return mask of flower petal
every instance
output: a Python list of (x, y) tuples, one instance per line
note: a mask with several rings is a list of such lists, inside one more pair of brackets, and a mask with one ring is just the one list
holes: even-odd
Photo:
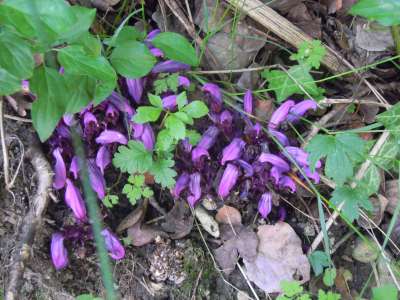
[(196, 203), (201, 197), (201, 187), (200, 183), (201, 181), (201, 177), (200, 173), (197, 172), (190, 175), (189, 189), (191, 194), (187, 199), (190, 205), (191, 205), (193, 208)]
[(143, 127), (143, 132), (140, 138), (143, 143), (143, 144), (147, 150), (152, 151), (154, 147), (155, 142), (155, 138), (153, 130), (151, 126), (152, 125), (150, 125), (146, 123)]
[(229, 195), (229, 194), (231, 190), (234, 186), (235, 185), (238, 178), (239, 172), (238, 168), (234, 165), (230, 163), (228, 163), (226, 167), (218, 187), (218, 195), (222, 198), (224, 198)]
[(55, 266), (56, 270), (59, 270), (65, 268), (68, 264), (69, 260), (68, 259), (68, 254), (67, 250), (64, 245), (64, 236), (60, 233), (53, 233), (52, 236), (51, 241), (51, 245), (50, 249), (52, 261), (54, 266)]
[(247, 90), (244, 96), (243, 105), (244, 103), (244, 111), (248, 114), (252, 114), (253, 108), (253, 101), (252, 92), (251, 90)]
[(177, 105), (177, 96), (175, 95), (168, 95), (170, 96), (163, 97), (162, 100), (162, 105), (164, 109), (171, 110), (175, 109)]
[(314, 110), (314, 112), (317, 108), (317, 103), (313, 100), (304, 100), (295, 105), (290, 109), (289, 114), (287, 118), (287, 121), (293, 123), (297, 121), (309, 110)]
[(203, 134), (197, 146), (199, 147), (207, 150), (211, 148), (214, 144), (219, 133), (219, 129), (218, 128), (214, 126), (210, 126)]
[(307, 177), (313, 180), (315, 184), (318, 184), (320, 181), (320, 177), (318, 171), (315, 170), (313, 173), (309, 167), (303, 167), (303, 169)]
[(190, 81), (187, 77), (183, 76), (178, 76), (178, 82), (179, 86), (184, 86), (182, 87), (189, 88), (190, 86)]
[(181, 174), (177, 180), (175, 185), (173, 189), (171, 191), (172, 196), (176, 199), (179, 198), (180, 195), (183, 190), (185, 190), (188, 185), (189, 181), (190, 178), (188, 173), (186, 172), (185, 172)]
[(67, 179), (66, 181), (65, 200), (66, 204), (71, 208), (76, 219), (83, 221), (86, 220), (86, 209), (85, 204), (82, 198), (81, 194), (79, 190), (73, 183), (70, 179)]
[(289, 188), (293, 194), (296, 190), (296, 185), (294, 181), (288, 176), (284, 175), (286, 176), (282, 176), (279, 181), (279, 186), (281, 189), (284, 188)]
[(285, 121), (288, 115), (289, 111), (295, 104), (295, 102), (291, 100), (288, 100), (283, 103), (276, 109), (272, 115), (270, 120), (268, 126), (271, 129), (277, 129), (282, 122)]
[(278, 156), (270, 153), (261, 153), (261, 154), (258, 159), (259, 162), (264, 163), (269, 163), (278, 168), (281, 169), (282, 172), (286, 172), (290, 170), (290, 167), (288, 163), (284, 160)]
[(106, 186), (104, 177), (100, 169), (96, 164), (94, 160), (95, 159), (88, 159), (88, 164), (89, 178), (91, 186), (93, 189), (97, 194), (98, 198), (102, 200), (105, 196), (106, 191), (105, 193)]
[(121, 133), (117, 131), (113, 130), (104, 130), (96, 139), (96, 143), (101, 144), (107, 144), (114, 143), (127, 144), (128, 141), (126, 137)]
[(212, 111), (217, 112), (219, 112), (222, 108), (223, 101), (222, 96), (222, 94), (220, 88), (215, 84), (211, 83), (208, 83), (204, 84), (202, 89), (203, 91), (204, 92), (210, 95), (211, 101), (211, 107)]
[(80, 167), (79, 168), (78, 157), (76, 156), (74, 156), (71, 161), (69, 171), (70, 172), (73, 174), (73, 177), (75, 180), (78, 179)]
[(54, 166), (55, 175), (54, 176), (53, 187), (58, 190), (64, 187), (66, 182), (66, 166), (63, 158), (61, 154), (61, 149), (62, 148), (58, 147), (57, 148), (53, 150), (53, 156), (56, 161), (55, 165)]
[(153, 56), (158, 57), (164, 57), (164, 55), (163, 51), (158, 48), (151, 48), (150, 51), (151, 52)]
[(135, 102), (139, 104), (143, 94), (144, 86), (144, 80), (143, 78), (133, 79), (127, 78), (125, 79), (128, 91), (130, 95), (134, 100)]
[(111, 162), (111, 154), (109, 150), (107, 145), (102, 145), (99, 149), (96, 156), (96, 164), (100, 169), (102, 174), (104, 174), (104, 170)]
[(113, 104), (109, 104), (107, 107), (106, 111), (106, 115), (109, 119), (114, 120), (118, 118), (119, 116), (119, 112)]
[(240, 166), (241, 167), (243, 168), (245, 172), (244, 177), (252, 177), (254, 173), (254, 169), (253, 169), (252, 165), (251, 165), (247, 162), (244, 160), (241, 159), (237, 160), (237, 162)]
[(125, 257), (125, 250), (119, 239), (107, 228), (103, 230), (102, 229), (101, 234), (104, 238), (105, 244), (108, 251), (111, 257), (116, 260), (119, 260)]
[(231, 113), (227, 110), (225, 110), (220, 114), (219, 119), (219, 124), (225, 128), (231, 127), (233, 119), (233, 117)]
[(289, 141), (286, 135), (277, 130), (269, 129), (269, 133), (275, 137), (279, 142), (279, 143), (283, 145), (281, 146), (285, 146), (289, 145)]
[(276, 166), (272, 166), (270, 170), (270, 178), (271, 176), (274, 180), (275, 185), (279, 185), (279, 183), (282, 177), (283, 170)]
[(223, 149), (221, 163), (224, 166), (225, 162), (235, 160), (239, 158), (243, 149), (246, 144), (243, 140), (238, 138), (234, 138), (230, 144)]
[(96, 116), (95, 118), (94, 114), (89, 111), (86, 111), (83, 116), (83, 122), (85, 130), (86, 130), (86, 128), (90, 126), (94, 127), (98, 126), (98, 122)]
[(201, 147), (198, 146), (193, 149), (191, 154), (192, 160), (195, 163), (199, 162), (201, 158), (201, 157), (205, 156), (209, 157), (209, 154), (207, 150)]
[(129, 116), (127, 117), (132, 117), (135, 112), (135, 111), (130, 105), (127, 99), (122, 96), (116, 92), (114, 90), (109, 97), (106, 99), (109, 101), (120, 111), (125, 113)]
[(266, 218), (268, 216), (272, 209), (272, 194), (269, 192), (265, 192), (267, 193), (262, 194), (258, 204), (258, 211), (260, 214), (262, 218)]
[(179, 62), (171, 60), (166, 60), (168, 61), (161, 62), (155, 65), (152, 70), (151, 72), (154, 74), (159, 73), (173, 73), (181, 71), (185, 71), (190, 70), (190, 66), (186, 64)]

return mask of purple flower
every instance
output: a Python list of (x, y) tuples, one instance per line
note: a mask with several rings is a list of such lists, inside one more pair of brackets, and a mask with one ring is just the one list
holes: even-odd
[(143, 144), (147, 150), (152, 151), (154, 147), (155, 142), (155, 138), (154, 133), (152, 128), (149, 124), (145, 123), (143, 127), (143, 132), (140, 138), (143, 143)]
[(162, 104), (163, 108), (169, 110), (173, 110), (177, 105), (177, 96), (175, 95), (168, 95), (170, 96), (163, 97), (162, 100)]
[(86, 130), (87, 127), (94, 127), (98, 126), (98, 122), (96, 116), (95, 118), (94, 114), (89, 111), (86, 111), (83, 116), (83, 122), (85, 130)]
[(287, 216), (287, 212), (285, 208), (286, 207), (280, 206), (282, 207), (279, 207), (278, 213), (279, 217), (279, 221), (283, 222), (283, 220), (284, 222)]
[(155, 65), (152, 70), (151, 72), (154, 74), (161, 73), (173, 73), (181, 71), (186, 71), (190, 69), (190, 66), (186, 64), (179, 62), (171, 60), (166, 60), (168, 61), (161, 62)]
[(131, 97), (133, 98), (135, 102), (139, 104), (143, 94), (144, 86), (144, 79), (142, 78), (134, 79), (126, 78), (125, 80), (126, 82), (128, 91)]
[(105, 243), (106, 247), (109, 252), (110, 255), (113, 259), (118, 260), (124, 258), (125, 254), (125, 250), (123, 246), (117, 237), (107, 228), (103, 230), (102, 229), (101, 233), (104, 238)]
[(190, 87), (190, 81), (187, 77), (183, 76), (178, 76), (178, 82), (179, 86), (182, 86), (186, 88)]
[(276, 109), (272, 115), (268, 125), (269, 129), (277, 129), (282, 122), (285, 121), (288, 115), (289, 111), (295, 104), (295, 102), (291, 100), (288, 100), (283, 103)]
[(304, 100), (295, 105), (290, 109), (289, 114), (287, 118), (287, 121), (293, 123), (298, 121), (307, 111), (311, 109), (315, 111), (317, 108), (317, 104), (315, 101), (311, 100)]
[(271, 129), (269, 129), (269, 133), (276, 138), (279, 142), (281, 144), (284, 146), (285, 146), (289, 145), (289, 141), (285, 134), (281, 133), (281, 132)]
[(106, 99), (109, 101), (120, 111), (126, 113), (130, 118), (135, 112), (135, 111), (129, 104), (128, 100), (116, 92), (114, 90), (109, 97)]
[(219, 122), (223, 127), (227, 128), (231, 127), (233, 119), (233, 117), (231, 113), (227, 110), (225, 110), (220, 114), (219, 118)]
[(181, 143), (182, 148), (186, 153), (190, 153), (192, 151), (193, 147), (192, 143), (191, 145), (188, 138), (186, 138), (182, 140)]
[[(308, 167), (309, 165), (308, 158), (309, 154), (307, 152), (300, 148), (291, 146), (287, 146), (289, 147), (285, 147), (286, 150), (291, 157), (302, 167)], [(320, 168), (321, 166), (321, 162), (319, 161), (317, 161), (316, 166), (316, 168)]]
[(190, 178), (188, 173), (185, 172), (181, 174), (177, 180), (175, 185), (173, 189), (171, 191), (172, 196), (176, 199), (179, 198), (179, 197), (181, 193), (187, 186), (189, 182), (189, 178)]
[(144, 128), (144, 124), (134, 123), (136, 122), (130, 121), (130, 126), (132, 130), (132, 135), (134, 139), (138, 139), (142, 136)]
[(218, 187), (218, 195), (222, 198), (228, 196), (231, 190), (234, 186), (235, 185), (238, 178), (239, 172), (238, 168), (235, 165), (228, 163), (226, 167)]
[(252, 92), (251, 90), (247, 90), (244, 96), (244, 101), (243, 99), (244, 107), (244, 111), (248, 114), (252, 114), (253, 106), (253, 101)]
[(70, 127), (71, 126), (75, 124), (75, 121), (74, 114), (64, 114), (63, 116), (63, 120), (66, 125)]
[(258, 123), (254, 124), (253, 129), (256, 134), (256, 137), (259, 137), (262, 131), (262, 127), (260, 123), (256, 122)]
[(109, 104), (107, 107), (106, 111), (106, 115), (109, 119), (113, 120), (117, 119), (119, 115), (119, 111), (117, 110), (113, 104)]
[(30, 91), (29, 80), (22, 80), (21, 83), (21, 89), (24, 94), (28, 94)]
[(76, 156), (74, 156), (71, 161), (69, 171), (70, 172), (73, 174), (73, 177), (75, 180), (78, 179), (79, 171), (80, 170), (78, 162), (78, 157)]
[(104, 169), (110, 164), (111, 160), (111, 154), (109, 150), (107, 145), (102, 145), (99, 149), (96, 156), (96, 164), (100, 169), (102, 174), (104, 174)]
[(199, 162), (202, 157), (205, 156), (209, 157), (209, 154), (207, 150), (201, 147), (198, 146), (193, 149), (191, 154), (192, 160), (195, 163)]
[(290, 170), (289, 164), (284, 160), (278, 156), (270, 153), (261, 153), (261, 154), (258, 159), (259, 162), (264, 163), (269, 163), (276, 167), (280, 169), (284, 172), (286, 172)]
[(275, 185), (279, 185), (279, 183), (282, 177), (283, 170), (276, 166), (272, 166), (270, 170), (270, 177), (272, 177), (274, 179)]
[(315, 170), (314, 172), (311, 171), (309, 167), (303, 167), (304, 172), (308, 178), (312, 179), (316, 185), (317, 184), (318, 184), (320, 180), (320, 177), (318, 171)]
[(164, 55), (164, 53), (158, 48), (151, 48), (150, 51), (153, 55), (153, 56), (158, 57), (163, 57)]
[(55, 266), (56, 270), (59, 270), (65, 268), (68, 264), (69, 260), (68, 259), (68, 254), (67, 250), (64, 245), (64, 236), (60, 233), (54, 233), (52, 234), (51, 243), (51, 249), (50, 249), (52, 261), (54, 266)]
[(159, 29), (155, 29), (151, 31), (150, 31), (146, 37), (145, 41), (146, 40), (147, 41), (151, 41), (162, 31)]
[(266, 218), (268, 216), (272, 209), (272, 194), (269, 192), (265, 192), (267, 193), (262, 194), (258, 204), (258, 211), (260, 214), (262, 218)]
[(286, 176), (282, 176), (279, 181), (279, 186), (281, 189), (284, 188), (289, 188), (293, 194), (296, 190), (296, 185), (294, 181), (288, 176), (284, 175)]
[(200, 198), (201, 196), (201, 188), (200, 184), (201, 180), (201, 176), (200, 173), (197, 172), (190, 175), (190, 180), (189, 185), (190, 195), (187, 199), (190, 205), (193, 207)]
[(55, 174), (53, 183), (53, 187), (57, 190), (62, 188), (65, 186), (66, 178), (66, 166), (63, 158), (61, 154), (61, 149), (62, 148), (58, 147), (57, 148), (53, 150), (53, 156), (56, 161), (54, 168), (55, 172)]
[(225, 162), (235, 160), (239, 158), (243, 149), (246, 144), (243, 140), (238, 138), (234, 138), (230, 144), (223, 149), (221, 163), (224, 166)]
[(240, 159), (236, 161), (240, 166), (241, 167), (243, 168), (245, 172), (244, 176), (247, 177), (252, 177), (254, 173), (254, 170), (252, 166), (247, 162), (241, 159)]
[(219, 112), (222, 108), (223, 99), (222, 98), (222, 94), (220, 89), (216, 84), (210, 83), (206, 83), (205, 85), (204, 83), (202, 90), (206, 93), (210, 95), (211, 101), (211, 107), (212, 111), (217, 112)]
[(101, 144), (108, 144), (117, 142), (118, 143), (123, 144), (127, 144), (128, 141), (126, 137), (121, 133), (117, 131), (113, 130), (104, 130), (96, 139), (96, 143)]
[(214, 144), (219, 133), (219, 129), (218, 128), (214, 126), (211, 126), (204, 132), (202, 137), (197, 145), (197, 147), (199, 147), (207, 150), (211, 148)]
[(94, 159), (88, 159), (88, 164), (89, 178), (91, 186), (93, 189), (97, 194), (99, 199), (103, 199), (105, 196), (105, 190), (106, 186), (104, 177), (100, 169), (96, 164)]
[(80, 192), (70, 179), (67, 179), (66, 181), (65, 200), (66, 204), (71, 208), (76, 219), (82, 221), (86, 220), (86, 208)]

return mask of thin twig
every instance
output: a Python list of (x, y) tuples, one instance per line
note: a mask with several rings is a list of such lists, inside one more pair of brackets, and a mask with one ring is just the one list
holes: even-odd
[(192, 293), (191, 300), (196, 300), (196, 291), (199, 284), (199, 282), (203, 272), (203, 268), (201, 268), (199, 273), (196, 279), (194, 286), (192, 290)]
[(207, 70), (195, 71), (191, 71), (188, 73), (197, 74), (221, 74), (240, 73), (247, 72), (258, 71), (271, 68), (277, 67), (279, 65), (267, 65), (269, 66), (264, 66), (248, 68), (235, 69), (223, 70)]
[(8, 151), (6, 146), (5, 137), (4, 125), (3, 118), (3, 111), (4, 107), (3, 106), (4, 104), (3, 97), (0, 97), (0, 135), (2, 151), (3, 159), (3, 168), (5, 185), (7, 190), (9, 190), (9, 164)]
[(32, 120), (30, 119), (20, 117), (7, 114), (4, 114), (4, 118), (13, 120), (18, 121), (24, 122), (27, 123), (32, 123)]
[(330, 98), (326, 98), (318, 102), (318, 104), (323, 105), (343, 104), (353, 104), (351, 103), (366, 105), (377, 106), (382, 107), (388, 109), (392, 106), (384, 103), (374, 101), (349, 99), (345, 98), (336, 99)]

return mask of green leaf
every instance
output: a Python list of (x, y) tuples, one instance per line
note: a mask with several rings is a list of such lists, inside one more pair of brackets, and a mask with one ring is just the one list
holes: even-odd
[(160, 158), (154, 162), (150, 170), (150, 173), (154, 176), (155, 182), (159, 183), (162, 187), (166, 188), (166, 187), (170, 188), (171, 187), (175, 184), (175, 180), (174, 178), (177, 174), (173, 168), (171, 168), (175, 165), (173, 160), (169, 158), (165, 159)]
[(290, 58), (292, 60), (297, 60), (300, 64), (304, 63), (314, 68), (319, 69), (320, 65), (321, 62), (326, 53), (326, 49), (325, 48), (322, 44), (320, 40), (314, 40), (310, 41), (306, 41), (301, 44), (298, 49), (298, 53), (291, 55)]
[(192, 146), (196, 146), (198, 142), (199, 142), (201, 138), (201, 134), (194, 130), (186, 130), (186, 135), (189, 140), (189, 142)]
[(329, 258), (325, 252), (317, 250), (318, 251), (314, 251), (309, 257), (309, 260), (312, 267), (316, 276), (322, 274), (324, 267), (328, 267), (330, 265), (330, 261)]
[(395, 136), (399, 136), (400, 134), (400, 102), (391, 107), (391, 109), (378, 115), (377, 120), (384, 125), (386, 129), (387, 129)]
[(61, 34), (58, 39), (61, 43), (61, 41), (73, 41), (77, 39), (82, 35), (89, 32), (88, 31), (95, 18), (96, 14), (96, 9), (90, 9), (79, 5), (69, 6), (69, 9), (75, 17), (74, 23), (67, 29), (65, 33)]
[(33, 125), (38, 133), (39, 137), (42, 142), (48, 139), (52, 133), (61, 117), (63, 116), (68, 99), (66, 99), (68, 92), (66, 88), (65, 79), (57, 70), (42, 66), (35, 69), (32, 80), (30, 82), (30, 87), (33, 93), (36, 94), (37, 98), (33, 103), (31, 112)]
[(336, 276), (336, 269), (334, 268), (326, 268), (323, 277), (323, 281), (326, 286), (330, 287), (334, 285)]
[(371, 164), (366, 171), (363, 177), (356, 185), (362, 187), (367, 195), (371, 195), (377, 192), (379, 189), (381, 181), (381, 175), (380, 171), (376, 165), (372, 164)]
[(177, 101), (178, 109), (181, 110), (187, 103), (187, 95), (185, 91), (184, 91), (178, 95), (177, 96)]
[(154, 106), (162, 109), (163, 105), (162, 106), (162, 101), (161, 97), (154, 95), (149, 93), (148, 96), (148, 98), (151, 104)]
[(190, 117), (195, 118), (195, 119), (200, 118), (208, 114), (208, 108), (204, 102), (202, 101), (197, 100), (191, 102), (182, 109), (182, 111), (187, 113)]
[(135, 41), (139, 41), (143, 40), (145, 36), (144, 33), (139, 31), (136, 27), (132, 26), (124, 26), (120, 31), (116, 31), (112, 37), (104, 39), (103, 43), (109, 46), (115, 46), (126, 42)]
[(398, 291), (396, 287), (392, 284), (385, 284), (379, 287), (376, 287), (372, 289), (372, 300), (397, 300), (398, 298)]
[(2, 68), (0, 68), (0, 96), (5, 95), (9, 95), (20, 90), (21, 90), (21, 80), (20, 80), (13, 75), (9, 73), (9, 72)]
[(80, 111), (89, 104), (94, 95), (95, 89), (95, 82), (86, 76), (72, 75), (67, 72), (64, 75), (64, 77), (69, 97), (68, 101), (66, 104), (65, 113), (76, 113)]
[(137, 78), (142, 77), (146, 75), (150, 72), (157, 60), (156, 59), (149, 50), (145, 44), (135, 41), (130, 41), (117, 45), (114, 49), (110, 57), (110, 61), (119, 74), (125, 77), (133, 78)]
[(342, 133), (335, 136), (325, 135), (318, 135), (314, 137), (306, 147), (306, 150), (310, 153), (309, 160), (311, 169), (314, 170), (316, 162), (321, 158), (326, 156), (325, 173), (328, 177), (332, 178), (338, 185), (343, 185), (345, 181), (353, 176), (354, 163), (359, 161), (364, 157), (366, 148), (365, 143), (358, 135), (351, 133)]
[(96, 297), (91, 294), (82, 294), (78, 296), (77, 296), (75, 300), (102, 300), (102, 298)]
[(102, 201), (103, 201), (103, 203), (107, 208), (111, 208), (115, 205), (118, 204), (119, 200), (118, 196), (117, 195), (113, 195), (107, 194)]
[(137, 175), (133, 176), (132, 184), (134, 184), (134, 185), (139, 187), (143, 186), (145, 182), (145, 179), (144, 175)]
[(184, 139), (186, 135), (186, 128), (184, 123), (178, 118), (173, 115), (171, 115), (167, 117), (165, 121), (165, 125), (169, 130), (170, 135), (174, 137), (177, 140)]
[(101, 41), (100, 41), (98, 37), (95, 36), (88, 32), (85, 32), (76, 39), (71, 42), (70, 45), (75, 45), (83, 47), (84, 52), (88, 54), (90, 56), (96, 57), (101, 55), (102, 47)]
[(377, 21), (383, 25), (388, 26), (396, 25), (400, 24), (400, 2), (397, 0), (360, 0), (354, 5), (353, 5), (350, 11), (351, 14), (361, 16), (373, 21)]
[(191, 125), (193, 125), (193, 119), (189, 116), (188, 115), (188, 114), (184, 112), (179, 111), (173, 114), (173, 115), (186, 124)]
[(145, 198), (149, 198), (153, 196), (154, 194), (154, 193), (149, 187), (145, 187), (142, 192), (142, 196)]
[(198, 66), (199, 62), (195, 49), (193, 47), (186, 38), (179, 34), (172, 32), (164, 32), (159, 34), (152, 40), (152, 44), (156, 47), (162, 50), (166, 57), (173, 60), (185, 63), (192, 66)]
[(282, 290), (286, 297), (293, 297), (303, 292), (303, 288), (301, 285), (298, 281), (285, 281), (285, 280), (280, 283), (280, 285)]
[(155, 92), (158, 96), (159, 95), (164, 92), (169, 91), (177, 92), (179, 84), (179, 74), (177, 73), (173, 73), (173, 74), (165, 76), (166, 74), (160, 74), (160, 76), (164, 76), (163, 78), (158, 79), (154, 81), (154, 86)]
[(338, 187), (333, 191), (331, 200), (332, 204), (336, 207), (340, 205), (340, 204), (344, 202), (344, 205), (342, 209), (342, 213), (351, 223), (359, 217), (359, 208), (363, 208), (369, 211), (372, 211), (373, 207), (368, 197), (369, 196), (363, 188), (361, 187), (352, 188), (347, 186)]
[[(262, 76), (269, 82), (268, 88), (273, 90), (279, 103), (285, 100), (290, 96), (294, 94), (305, 94), (303, 88), (309, 94), (313, 97), (320, 97), (323, 90), (317, 87), (317, 86), (309, 72), (311, 67), (303, 64), (301, 65), (292, 66), (287, 73), (281, 70), (263, 71)], [(295, 79), (296, 81), (292, 80)]]
[(159, 108), (150, 106), (142, 106), (137, 109), (137, 113), (135, 115), (133, 119), (134, 122), (142, 124), (144, 123), (157, 121), (163, 109)]
[(399, 139), (392, 136), (390, 136), (376, 156), (373, 157), (374, 161), (374, 163), (380, 167), (381, 168), (388, 171), (395, 168), (396, 166), (396, 158), (398, 155), (400, 151), (400, 143)]
[(131, 205), (136, 205), (137, 201), (137, 200), (141, 199), (142, 195), (142, 191), (140, 187), (134, 186), (129, 184), (125, 184), (122, 191), (127, 197)]
[(329, 290), (326, 294), (323, 290), (319, 290), (318, 293), (318, 300), (340, 300), (342, 295), (334, 293), (330, 291)]
[(147, 151), (144, 146), (141, 142), (135, 141), (130, 140), (127, 146), (118, 146), (118, 152), (114, 153), (113, 163), (115, 167), (119, 168), (122, 172), (126, 172), (131, 174), (138, 173), (143, 173), (147, 171), (151, 168), (153, 162), (151, 152)]
[(0, 66), (14, 76), (19, 79), (27, 79), (31, 77), (33, 73), (34, 64), (34, 60), (30, 45), (16, 34), (8, 30), (4, 30), (0, 31)]
[(164, 129), (158, 133), (157, 138), (156, 145), (156, 149), (160, 151), (168, 151), (172, 145), (174, 141), (174, 140), (169, 131), (170, 130)]

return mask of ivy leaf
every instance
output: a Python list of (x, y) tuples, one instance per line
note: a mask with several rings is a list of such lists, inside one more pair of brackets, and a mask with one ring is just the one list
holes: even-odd
[(208, 114), (209, 111), (207, 106), (206, 105), (203, 101), (196, 100), (191, 102), (182, 109), (182, 111), (187, 113), (190, 117), (195, 118), (195, 119), (200, 118)]
[(4, 69), (0, 67), (0, 96), (5, 95), (9, 95), (20, 90), (21, 90), (21, 81), (13, 75)]
[(397, 300), (398, 298), (398, 291), (396, 287), (392, 284), (388, 283), (390, 284), (385, 284), (378, 287), (373, 288), (372, 291), (372, 300)]
[[(285, 100), (290, 96), (294, 94), (305, 94), (299, 85), (301, 85), (305, 91), (314, 97), (318, 97), (322, 95), (323, 89), (318, 88), (313, 78), (310, 74), (310, 66), (309, 66), (303, 64), (299, 65), (293, 66), (286, 72), (280, 70), (264, 71), (261, 75), (269, 82), (268, 88), (273, 90), (279, 103)], [(292, 80), (293, 77), (296, 81)]]
[(320, 65), (321, 62), (326, 53), (326, 49), (325, 48), (322, 44), (320, 40), (314, 40), (310, 41), (306, 41), (301, 44), (298, 49), (298, 53), (291, 55), (290, 58), (292, 60), (297, 60), (300, 64), (304, 63), (316, 69), (319, 69)]
[(377, 116), (377, 120), (384, 125), (386, 129), (387, 129), (395, 136), (396, 136), (400, 135), (400, 103), (396, 103), (390, 110), (388, 110), (382, 113)]
[(38, 133), (39, 137), (42, 142), (48, 139), (52, 133), (61, 117), (63, 116), (65, 110), (65, 106), (68, 100), (67, 98), (68, 92), (66, 88), (65, 79), (57, 70), (42, 66), (35, 69), (33, 77), (30, 83), (31, 91), (36, 94), (37, 98), (33, 103), (31, 112), (33, 125)]
[(173, 60), (185, 63), (192, 66), (198, 66), (199, 62), (195, 49), (193, 47), (186, 38), (181, 35), (177, 33), (171, 32), (162, 32), (155, 37), (152, 41), (152, 44), (156, 47), (162, 50), (166, 57)]
[(162, 108), (162, 101), (161, 97), (151, 94), (148, 94), (148, 98), (151, 104), (156, 107), (161, 108)]
[(157, 138), (156, 145), (156, 149), (160, 151), (168, 151), (172, 145), (174, 141), (174, 139), (169, 130), (165, 129), (163, 129), (158, 133)]
[(165, 127), (169, 129), (169, 131), (170, 135), (174, 137), (177, 140), (184, 139), (186, 134), (186, 129), (185, 125), (180, 119), (173, 115), (171, 115), (167, 117), (165, 121)]
[(138, 78), (142, 77), (146, 75), (150, 72), (157, 60), (156, 59), (149, 50), (145, 44), (135, 41), (131, 41), (129, 42), (125, 42), (116, 46), (113, 51), (110, 57), (110, 61), (119, 74), (125, 77), (134, 78)]
[(143, 144), (141, 142), (135, 141), (130, 140), (127, 146), (118, 146), (118, 152), (114, 153), (113, 163), (115, 167), (119, 168), (122, 172), (126, 172), (131, 174), (138, 173), (143, 173), (147, 171), (151, 168), (153, 163), (152, 158), (151, 152), (147, 151)]
[(385, 26), (389, 26), (396, 25), (400, 24), (400, 2), (397, 0), (359, 0), (350, 10), (351, 15), (358, 15), (366, 18), (372, 21), (377, 21)]
[(24, 40), (14, 33), (4, 28), (0, 33), (0, 66), (14, 76), (19, 79), (27, 79), (31, 77), (33, 73), (34, 63), (33, 54), (30, 47), (29, 43)]
[(160, 158), (154, 162), (150, 170), (150, 174), (154, 175), (155, 182), (159, 183), (162, 187), (166, 188), (167, 187), (171, 187), (175, 184), (175, 180), (174, 178), (177, 174), (173, 168), (171, 168), (175, 165), (173, 160), (169, 158)]
[(366, 147), (365, 146), (365, 142), (357, 135), (353, 133), (342, 133), (335, 136), (325, 135), (318, 135), (314, 137), (306, 147), (306, 150), (310, 153), (309, 162), (312, 170), (314, 170), (316, 162), (323, 157), (326, 157), (325, 172), (326, 175), (331, 178), (339, 185), (343, 185), (345, 181), (353, 176), (354, 164), (362, 159), (365, 154)]
[(373, 210), (373, 207), (368, 197), (369, 196), (362, 187), (357, 187), (353, 189), (353, 188), (346, 186), (342, 186), (336, 188), (332, 194), (331, 203), (337, 207), (337, 206), (344, 202), (344, 205), (342, 211), (343, 214), (351, 223), (359, 217), (359, 213), (358, 211), (361, 207), (369, 211)]
[(316, 276), (322, 274), (324, 267), (328, 267), (330, 265), (330, 261), (329, 258), (325, 252), (317, 250), (317, 251), (312, 252), (309, 257), (309, 260), (312, 267)]
[(157, 107), (149, 106), (142, 106), (137, 109), (137, 113), (135, 115), (133, 119), (134, 122), (142, 124), (144, 123), (157, 121), (162, 111), (162, 109)]
[(139, 41), (143, 40), (145, 36), (143, 32), (139, 31), (136, 27), (132, 26), (124, 26), (118, 33), (116, 30), (115, 34), (118, 34), (114, 37), (115, 36), (108, 38), (104, 39), (103, 43), (109, 46), (115, 46), (126, 42), (135, 41)]

